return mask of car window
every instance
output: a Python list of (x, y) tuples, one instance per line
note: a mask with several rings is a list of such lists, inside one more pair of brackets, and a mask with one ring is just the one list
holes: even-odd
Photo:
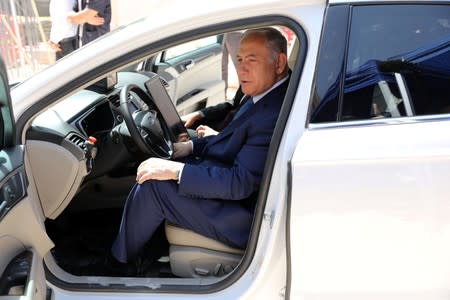
[(348, 6), (332, 6), (327, 11), (327, 16), (321, 41), (315, 86), (313, 96), (311, 120), (312, 123), (321, 122), (327, 122), (336, 121), (338, 117), (339, 88), (343, 77), (343, 63), (345, 54), (348, 13)]
[(0, 77), (0, 101), (2, 104), (2, 110), (0, 116), (0, 150), (3, 149), (4, 145), (4, 132), (5, 134), (4, 125), (4, 121), (3, 104), (6, 99), (6, 92), (5, 85), (3, 81), (3, 78)]
[(0, 59), (0, 122), (0, 150), (12, 145), (12, 141), (14, 132), (13, 119), (10, 107), (9, 95), (8, 82), (3, 62)]
[(340, 105), (332, 111), (338, 117), (332, 121), (330, 117), (321, 119), (317, 117), (325, 114), (324, 108), (320, 107), (312, 112), (311, 122), (359, 120), (378, 118), (441, 114), (450, 112), (450, 43), (450, 5), (370, 5), (368, 6), (356, 6), (352, 8), (344, 80), (343, 85), (337, 80), (328, 86), (327, 94), (330, 99), (339, 95)]
[(218, 40), (217, 36), (212, 36), (200, 39), (199, 39), (192, 41), (170, 48), (166, 50), (164, 56), (164, 60), (169, 60), (184, 54), (186, 54), (190, 52), (207, 46), (212, 45), (218, 42)]

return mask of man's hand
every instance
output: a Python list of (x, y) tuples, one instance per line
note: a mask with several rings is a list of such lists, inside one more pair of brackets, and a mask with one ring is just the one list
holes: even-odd
[(50, 39), (48, 42), (48, 44), (53, 51), (57, 52), (61, 51), (60, 45), (51, 41)]
[(185, 157), (191, 154), (192, 154), (192, 142), (190, 141), (186, 141), (188, 142), (184, 142), (174, 143), (173, 146), (174, 153), (173, 154), (173, 158), (180, 158)]
[(86, 18), (86, 23), (91, 24), (89, 25), (99, 26), (104, 24), (104, 18), (97, 15), (94, 16)]
[(199, 111), (198, 111), (187, 114), (181, 117), (181, 119), (184, 123), (184, 125), (187, 129), (188, 128), (194, 124), (197, 121), (201, 119), (201, 115)]
[(197, 134), (199, 137), (203, 137), (213, 135), (217, 135), (218, 133), (217, 131), (213, 129), (208, 126), (204, 125), (199, 125), (196, 130)]
[(141, 184), (147, 180), (153, 179), (154, 180), (177, 180), (177, 171), (180, 171), (183, 166), (183, 163), (168, 160), (164, 160), (159, 158), (149, 158), (140, 164), (137, 171), (136, 181)]
[(104, 22), (104, 18), (99, 16), (97, 11), (92, 9), (86, 8), (79, 12), (73, 12), (75, 11), (70, 12), (67, 16), (67, 18), (70, 23), (77, 24), (82, 24), (87, 23), (95, 26), (102, 25)]

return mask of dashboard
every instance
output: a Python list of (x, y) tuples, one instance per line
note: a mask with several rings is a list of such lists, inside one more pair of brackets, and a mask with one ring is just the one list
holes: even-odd
[[(124, 183), (134, 179), (137, 166), (149, 156), (136, 143), (136, 137), (131, 134), (125, 122), (129, 115), (146, 116), (141, 119), (133, 119), (141, 135), (143, 130), (147, 130), (149, 139), (157, 147), (163, 149), (167, 144), (166, 138), (160, 135), (162, 119), (174, 138), (185, 129), (167, 91), (167, 87), (155, 75), (126, 72), (118, 74), (119, 81), (114, 88), (104, 92), (89, 88), (77, 91), (44, 111), (34, 119), (27, 131), (25, 147), (30, 163), (29, 171), (33, 172), (45, 215), (49, 218), (56, 218), (79, 192), (92, 185), (101, 186), (102, 180), (119, 179)], [(128, 111), (126, 115), (120, 100), (122, 89), (129, 84), (139, 87), (143, 93), (130, 89), (126, 100)]]
[[(132, 90), (127, 98), (128, 108), (131, 114), (137, 111), (150, 112), (153, 119), (162, 117), (166, 123), (170, 124), (170, 128), (174, 141), (180, 133), (187, 133), (164, 85), (155, 74), (140, 74), (125, 72), (126, 74), (119, 73), (119, 81), (115, 88), (103, 93), (87, 89), (81, 90), (64, 99), (38, 116), (31, 124), (26, 137), (27, 141), (38, 141), (47, 142), (64, 148), (69, 151), (79, 160), (85, 160), (88, 168), (89, 177), (98, 177), (121, 167), (131, 161), (138, 161), (144, 158), (144, 154), (136, 146), (124, 121), (123, 113), (120, 107), (120, 94), (122, 87), (130, 83), (139, 86), (150, 98), (150, 106), (146, 103), (149, 99), (142, 99), (143, 95), (136, 94)], [(95, 168), (92, 167), (94, 158), (88, 150), (86, 142), (89, 137), (94, 137), (96, 141), (96, 147)]]

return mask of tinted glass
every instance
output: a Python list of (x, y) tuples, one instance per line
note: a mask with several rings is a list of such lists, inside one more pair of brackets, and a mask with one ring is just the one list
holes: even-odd
[(450, 5), (431, 5), (387, 5), (357, 6), (353, 7), (344, 88), (344, 97), (342, 113), (342, 120), (350, 120), (446, 113), (450, 112)]
[(311, 122), (325, 122), (336, 121), (338, 116), (338, 112), (339, 92), (342, 81), (342, 74), (346, 39), (348, 12), (348, 6), (335, 6), (328, 9), (325, 17), (326, 21), (323, 32), (320, 46), (319, 55), (313, 99), (311, 110)]

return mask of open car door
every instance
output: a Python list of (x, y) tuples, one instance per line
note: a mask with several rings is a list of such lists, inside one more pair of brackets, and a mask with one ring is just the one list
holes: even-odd
[(0, 298), (7, 296), (7, 299), (45, 299), (47, 292), (42, 256), (53, 246), (45, 233), (41, 216), (41, 209), (37, 200), (37, 194), (25, 172), (25, 153), (23, 145), (16, 145), (14, 139), (15, 127), (5, 65), (0, 58)]
[(218, 35), (187, 42), (165, 50), (150, 61), (151, 66), (147, 65), (146, 67), (159, 75), (167, 81), (168, 87), (168, 91), (180, 115), (182, 115), (225, 101), (225, 82), (222, 78), (222, 55), (223, 51), (222, 42), (222, 36)]

